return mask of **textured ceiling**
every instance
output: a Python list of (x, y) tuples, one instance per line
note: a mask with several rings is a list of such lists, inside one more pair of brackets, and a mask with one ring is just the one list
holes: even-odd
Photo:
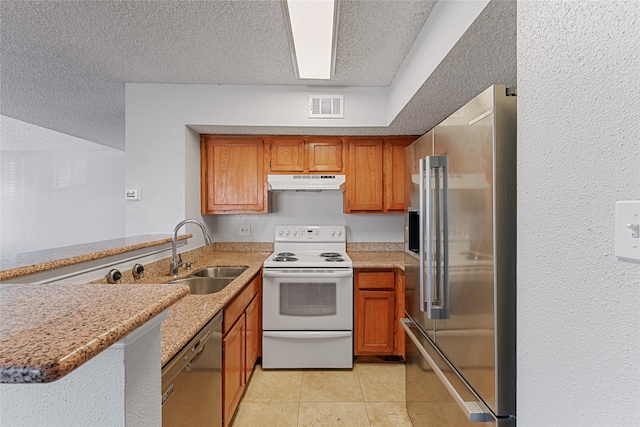
[[(280, 0), (255, 1), (15, 1), (3, 0), (0, 4), (1, 40), (1, 114), (119, 149), (124, 149), (124, 82), (149, 83), (193, 83), (235, 85), (318, 85), (388, 87), (435, 5), (435, 0), (341, 0), (335, 78), (330, 81), (301, 81), (295, 79)], [(462, 90), (450, 87), (451, 93), (444, 96), (445, 104), (458, 104), (495, 82), (515, 83), (515, 2), (494, 0), (481, 15), (483, 25), (470, 29), (456, 47), (460, 55), (449, 60), (451, 69), (476, 69), (482, 77), (460, 75)], [(416, 133), (415, 117), (424, 119), (422, 109), (430, 110), (439, 98), (432, 92), (452, 84), (445, 60), (428, 81), (388, 129), (358, 129), (352, 133)], [(500, 67), (489, 62), (489, 58), (505, 62)], [(470, 66), (470, 60), (480, 60), (483, 64)], [(241, 132), (241, 128), (228, 128), (228, 132)], [(339, 132), (324, 128), (321, 133)], [(283, 129), (288, 133), (295, 133), (295, 129)]]

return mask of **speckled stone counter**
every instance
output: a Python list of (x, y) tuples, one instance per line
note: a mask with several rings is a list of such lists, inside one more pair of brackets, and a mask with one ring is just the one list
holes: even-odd
[(404, 243), (400, 242), (347, 242), (347, 249), (349, 256), (352, 260), (354, 268), (397, 268), (404, 269)]
[(150, 286), (128, 285), (67, 285), (63, 284), (49, 285), (6, 285), (0, 285), (0, 383), (36, 383), (51, 382), (64, 376), (92, 358), (187, 295), (189, 288), (185, 285), (158, 285)]
[[(232, 300), (234, 296), (246, 286), (261, 269), (265, 259), (270, 255), (271, 251), (258, 252), (240, 251), (215, 251), (205, 248), (201, 248), (181, 255), (184, 261), (196, 262), (192, 271), (188, 272), (182, 268), (179, 278), (186, 277), (201, 268), (221, 266), (247, 266), (248, 268), (221, 291), (213, 294), (197, 295), (190, 294), (171, 307), (169, 314), (169, 318), (162, 323), (161, 328), (162, 365), (166, 364), (203, 326), (220, 310)], [(174, 280), (172, 276), (156, 276), (151, 280)]]
[[(264, 261), (273, 251), (271, 243), (257, 243), (215, 243), (208, 247), (202, 247), (182, 254), (183, 263), (191, 262), (193, 266), (191, 272), (181, 268), (177, 279), (187, 277), (202, 268), (221, 266), (248, 266), (247, 270), (238, 277), (220, 292), (206, 295), (189, 295), (171, 307), (168, 319), (162, 323), (162, 364), (165, 364), (186, 345), (193, 336), (220, 310), (260, 272)], [(397, 250), (402, 248), (402, 244), (377, 244), (373, 243), (350, 246), (349, 256), (353, 259), (355, 268), (404, 268), (404, 253)], [(167, 282), (175, 279), (167, 274), (169, 269), (169, 260), (161, 260), (147, 266), (146, 278), (134, 280), (138, 284)], [(124, 276), (123, 280), (133, 280)]]
[(388, 251), (390, 252), (348, 252), (349, 255), (353, 262), (353, 268), (395, 268), (404, 269), (404, 252)]
[[(97, 259), (172, 242), (172, 235), (142, 235), (122, 238), (37, 251), (0, 256), (0, 281), (59, 268)], [(193, 236), (190, 234), (178, 236), (179, 241)]]
[[(102, 309), (115, 310), (109, 297), (96, 291), (122, 286), (133, 295), (135, 289), (146, 295), (152, 295), (151, 290), (157, 289), (158, 283), (166, 283), (189, 276), (201, 268), (229, 266), (248, 266), (246, 270), (220, 292), (206, 295), (187, 295), (183, 298), (176, 298), (169, 310), (169, 318), (162, 323), (162, 366), (170, 361), (213, 316), (227, 305), (260, 271), (265, 260), (273, 250), (272, 243), (250, 242), (248, 243), (216, 243), (212, 245), (181, 253), (184, 263), (190, 262), (192, 266), (191, 272), (182, 267), (177, 278), (169, 275), (169, 259), (163, 259), (146, 265), (145, 276), (136, 280), (127, 272), (123, 272), (123, 277), (121, 281), (130, 285), (107, 285), (105, 279), (100, 279), (89, 285), (74, 285), (79, 299), (83, 291), (95, 298), (95, 307), (89, 302), (75, 308), (80, 317), (75, 317), (69, 313), (64, 317), (65, 327), (61, 329), (55, 329), (61, 338), (68, 336), (68, 331), (78, 331), (75, 335), (82, 334), (88, 319), (103, 317)], [(347, 249), (355, 268), (404, 268), (404, 254), (402, 250), (402, 243), (356, 243), (348, 243)], [(48, 350), (42, 351), (32, 345), (26, 347), (21, 354), (23, 358), (32, 353), (41, 358)], [(50, 300), (52, 305), (67, 306), (65, 298), (59, 296)], [(2, 340), (2, 345), (0, 352), (0, 367), (4, 366), (7, 351)], [(40, 287), (37, 289), (62, 285), (0, 285), (4, 288), (9, 286), (20, 287)], [(187, 289), (184, 285), (166, 284), (164, 288)], [(127, 301), (131, 296), (114, 296), (113, 301)], [(0, 332), (4, 330), (4, 313), (1, 313), (3, 324)], [(55, 325), (51, 324), (46, 326), (53, 330)], [(15, 313), (16, 318), (20, 318), (23, 314)], [(0, 338), (4, 341), (4, 332)]]

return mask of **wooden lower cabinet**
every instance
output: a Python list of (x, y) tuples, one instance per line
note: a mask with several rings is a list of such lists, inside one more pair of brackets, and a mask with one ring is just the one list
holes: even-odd
[(245, 384), (245, 341), (244, 337), (245, 327), (245, 317), (242, 315), (227, 334), (223, 340), (223, 408), (223, 418), (227, 426), (227, 420), (231, 420), (240, 400)]
[(259, 274), (224, 308), (223, 331), (223, 350), (222, 369), (223, 391), (223, 426), (228, 426), (233, 417), (256, 362), (260, 354), (261, 344), (261, 275)]
[(253, 299), (245, 311), (246, 331), (246, 348), (245, 377), (248, 382), (248, 380), (260, 354), (261, 342), (261, 325), (260, 294), (258, 294)]
[[(398, 295), (401, 283), (397, 278), (399, 274), (393, 269), (355, 269), (354, 274), (354, 321), (354, 355), (359, 356), (369, 355), (388, 356), (404, 355), (404, 342), (400, 336), (403, 332), (398, 326), (399, 318), (403, 315), (404, 299), (404, 294)], [(401, 295), (403, 301), (398, 301)]]
[(394, 354), (394, 343), (395, 291), (372, 291), (362, 290), (357, 293), (356, 302), (356, 344), (355, 342), (356, 355), (374, 354), (379, 355), (390, 355)]

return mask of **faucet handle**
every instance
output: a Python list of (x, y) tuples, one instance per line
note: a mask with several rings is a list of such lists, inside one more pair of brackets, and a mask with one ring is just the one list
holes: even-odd
[(181, 254), (178, 254), (177, 261), (177, 267), (183, 266), (183, 262), (181, 256)]

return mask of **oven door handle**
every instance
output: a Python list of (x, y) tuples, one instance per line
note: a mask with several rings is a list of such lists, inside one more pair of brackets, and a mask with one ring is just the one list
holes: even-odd
[(338, 270), (318, 270), (310, 269), (309, 271), (293, 270), (273, 270), (263, 269), (263, 277), (290, 278), (333, 278), (352, 277), (353, 271), (350, 269), (342, 271)]
[(298, 331), (300, 332), (292, 331), (263, 331), (263, 337), (269, 338), (290, 339), (329, 339), (351, 337), (351, 331)]

